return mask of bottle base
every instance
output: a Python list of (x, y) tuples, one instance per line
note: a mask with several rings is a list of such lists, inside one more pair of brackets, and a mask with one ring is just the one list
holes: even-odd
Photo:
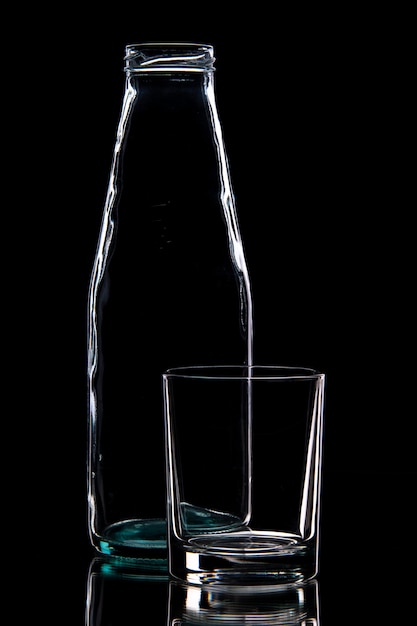
[(167, 554), (166, 521), (162, 519), (130, 519), (118, 522), (107, 527), (101, 535), (94, 537), (93, 542), (96, 549), (103, 555), (136, 560), (140, 564), (155, 569), (167, 569)]

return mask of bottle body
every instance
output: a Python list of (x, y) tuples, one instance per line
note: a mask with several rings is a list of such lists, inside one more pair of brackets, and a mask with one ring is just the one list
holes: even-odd
[(212, 48), (193, 45), (160, 46), (128, 46), (126, 84), (98, 245), (90, 283), (88, 303), (88, 418), (89, 422), (88, 495), (90, 538), (98, 551), (119, 556), (162, 560), (166, 558), (166, 511), (162, 387), (162, 372), (171, 367), (190, 364), (252, 363), (252, 305), (249, 279), (214, 95)]

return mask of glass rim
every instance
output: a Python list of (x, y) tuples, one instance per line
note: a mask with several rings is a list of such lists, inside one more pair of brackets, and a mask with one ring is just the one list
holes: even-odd
[(185, 366), (169, 368), (163, 374), (164, 379), (182, 378), (187, 379), (214, 380), (317, 380), (325, 378), (325, 374), (313, 368), (294, 366), (262, 365), (194, 365), (190, 366)]

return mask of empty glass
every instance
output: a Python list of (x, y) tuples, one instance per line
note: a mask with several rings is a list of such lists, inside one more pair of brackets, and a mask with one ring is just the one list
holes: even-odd
[(272, 366), (223, 366), (199, 367), (172, 368), (163, 375), (164, 385), (167, 479), (168, 558), (171, 575), (190, 584), (266, 584), (302, 582), (313, 578), (318, 572), (318, 553), (323, 424), (324, 374), (310, 369)]

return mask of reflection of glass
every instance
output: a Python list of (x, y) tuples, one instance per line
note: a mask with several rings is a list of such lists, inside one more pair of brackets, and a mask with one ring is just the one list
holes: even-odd
[(157, 573), (150, 573), (131, 564), (127, 561), (120, 563), (99, 558), (94, 558), (90, 565), (88, 576), (86, 600), (85, 626), (127, 626), (133, 624), (141, 624), (143, 619), (149, 620), (145, 623), (155, 626), (165, 626), (167, 618), (168, 577)]
[(319, 609), (319, 588), (318, 581), (314, 580), (302, 585), (275, 587), (223, 586), (209, 587), (188, 585), (178, 582), (171, 582), (169, 588), (169, 614), (167, 626), (199, 626), (213, 624), (228, 626), (255, 625), (270, 626), (320, 626)]

